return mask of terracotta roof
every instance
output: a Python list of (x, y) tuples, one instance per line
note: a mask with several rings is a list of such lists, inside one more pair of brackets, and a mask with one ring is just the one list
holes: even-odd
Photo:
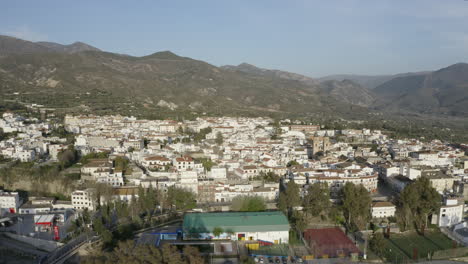
[(382, 201), (384, 202), (377, 202), (373, 203), (372, 207), (394, 207), (395, 205), (390, 202)]
[(189, 156), (183, 156), (185, 157), (180, 157), (176, 158), (176, 161), (179, 162), (191, 162), (194, 160)]
[(168, 158), (160, 156), (153, 156), (145, 158), (145, 160), (149, 161), (152, 160), (169, 161), (171, 161)]

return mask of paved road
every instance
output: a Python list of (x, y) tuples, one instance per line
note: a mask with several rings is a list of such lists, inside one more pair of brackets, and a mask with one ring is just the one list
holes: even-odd
[(0, 247), (3, 248), (8, 248), (12, 249), (16, 251), (23, 252), (36, 256), (40, 258), (48, 254), (48, 252), (38, 249), (28, 244), (12, 239), (2, 235), (0, 235)]

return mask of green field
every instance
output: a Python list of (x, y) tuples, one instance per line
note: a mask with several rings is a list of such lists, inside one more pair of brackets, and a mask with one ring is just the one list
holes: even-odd
[(263, 246), (262, 246), (258, 249), (260, 250), (248, 250), (249, 254), (259, 255), (276, 256), (288, 256), (289, 248), (287, 245), (279, 244), (281, 245)]
[(424, 237), (415, 232), (403, 234), (391, 234), (389, 239), (386, 239), (387, 246), (384, 254), (388, 262), (399, 263), (406, 262), (412, 260), (415, 248), (416, 248), (418, 259), (426, 259), (436, 251), (450, 249), (453, 247), (453, 241), (439, 231), (427, 231)]

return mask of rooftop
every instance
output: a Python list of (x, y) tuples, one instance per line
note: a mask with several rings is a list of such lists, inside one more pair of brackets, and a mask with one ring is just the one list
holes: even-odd
[(184, 216), (183, 228), (184, 232), (193, 233), (198, 233), (211, 232), (216, 227), (217, 227), (234, 232), (250, 232), (283, 231), (289, 231), (289, 222), (283, 213), (278, 211), (270, 211), (268, 212), (234, 212), (212, 213), (189, 213)]
[(390, 202), (383, 201), (381, 202), (377, 202), (373, 203), (372, 207), (395, 207), (395, 205), (394, 204)]

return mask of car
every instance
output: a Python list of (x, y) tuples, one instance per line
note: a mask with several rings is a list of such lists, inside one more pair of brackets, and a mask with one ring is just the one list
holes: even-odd
[(281, 263), (281, 261), (279, 257), (276, 257), (275, 259), (275, 263)]
[(291, 263), (296, 263), (296, 259), (293, 257), (291, 257), (290, 260)]
[(302, 258), (297, 258), (297, 263), (303, 263), (303, 262)]
[(265, 262), (263, 257), (259, 257), (259, 263), (264, 264), (262, 263), (266, 263)]
[(288, 258), (287, 257), (283, 257), (282, 259), (282, 263), (285, 264), (289, 263), (288, 262)]
[(254, 260), (257, 264), (259, 262), (259, 258), (258, 257), (254, 257)]
[(274, 261), (273, 257), (269, 257), (268, 259), (268, 263), (274, 263)]

